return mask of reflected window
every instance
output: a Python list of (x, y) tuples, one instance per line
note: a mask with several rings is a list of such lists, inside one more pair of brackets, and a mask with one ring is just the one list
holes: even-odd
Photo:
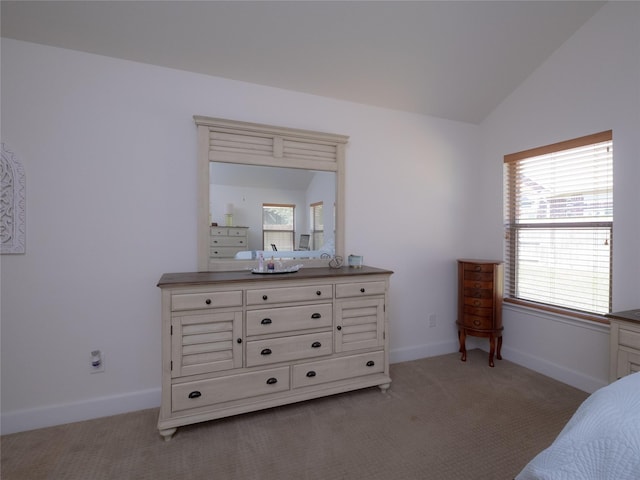
[(310, 217), (312, 222), (311, 229), (311, 237), (312, 241), (310, 249), (316, 249), (321, 247), (324, 243), (324, 233), (323, 210), (323, 202), (319, 202), (311, 204), (310, 209)]
[(295, 230), (294, 226), (295, 210), (295, 205), (283, 204), (262, 204), (263, 232), (263, 250), (271, 250), (290, 251), (294, 250), (294, 238)]

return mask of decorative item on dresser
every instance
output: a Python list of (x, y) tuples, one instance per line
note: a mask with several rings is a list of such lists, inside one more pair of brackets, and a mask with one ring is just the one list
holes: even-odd
[(162, 395), (158, 426), (161, 435), (168, 441), (180, 426), (377, 385), (384, 392), (390, 385), (388, 350), (388, 288), (391, 271), (370, 267), (359, 269), (318, 267), (283, 275), (253, 275), (247, 271), (178, 273), (163, 275), (158, 284), (162, 291)]
[(497, 359), (501, 359), (502, 331), (503, 266), (502, 261), (484, 260), (458, 259), (458, 318), (457, 322), (461, 356), (461, 361), (466, 361), (466, 336), (488, 337), (490, 341), (489, 366), (494, 367), (494, 353)]
[(640, 372), (640, 309), (610, 313), (605, 315), (610, 321), (610, 366), (609, 381), (612, 382), (622, 377), (633, 373)]

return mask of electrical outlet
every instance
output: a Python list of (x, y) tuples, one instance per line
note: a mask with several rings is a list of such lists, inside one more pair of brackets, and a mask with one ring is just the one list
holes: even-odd
[(94, 350), (90, 352), (90, 373), (101, 373), (105, 371), (105, 365), (104, 354), (99, 350)]
[(436, 325), (436, 314), (434, 313), (429, 315), (429, 327), (435, 327)]

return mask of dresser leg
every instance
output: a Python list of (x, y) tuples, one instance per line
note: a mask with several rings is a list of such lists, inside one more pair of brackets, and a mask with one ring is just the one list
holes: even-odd
[(467, 354), (466, 349), (466, 333), (464, 329), (459, 329), (458, 333), (460, 346), (459, 352), (462, 354), (461, 357), (461, 361), (466, 361)]
[(502, 345), (502, 341), (503, 339), (501, 334), (498, 338), (497, 351), (496, 357), (499, 361), (500, 360), (502, 359), (501, 352)]
[(176, 432), (177, 428), (170, 428), (168, 429), (163, 429), (159, 430), (160, 435), (163, 436), (164, 440), (167, 441), (171, 440), (173, 434)]
[(494, 367), (494, 360), (495, 346), (496, 340), (495, 342), (495, 337), (492, 333), (490, 336), (490, 344), (489, 361), (489, 365), (490, 367)]
[(390, 387), (390, 383), (387, 383), (379, 385), (378, 386), (382, 393), (387, 393), (387, 391)]

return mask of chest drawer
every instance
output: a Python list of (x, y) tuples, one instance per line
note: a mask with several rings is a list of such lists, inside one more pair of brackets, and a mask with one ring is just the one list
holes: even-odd
[(327, 355), (332, 354), (332, 332), (323, 332), (321, 333), (301, 335), (264, 340), (250, 341), (246, 341), (246, 363), (248, 367), (256, 366)]
[(464, 313), (474, 316), (485, 317), (493, 317), (493, 309), (489, 308), (475, 307), (476, 306), (464, 305)]
[(463, 323), (466, 328), (474, 329), (479, 330), (494, 329), (493, 320), (491, 317), (482, 317), (466, 314), (463, 317)]
[(481, 289), (492, 290), (493, 288), (493, 282), (491, 281), (468, 280), (465, 277), (464, 283), (463, 285), (465, 289), (469, 288), (470, 289)]
[(293, 366), (293, 380), (292, 387), (297, 388), (356, 377), (371, 374), (384, 372), (384, 351), (368, 353), (301, 364)]
[(247, 336), (261, 335), (266, 334), (325, 327), (331, 327), (333, 323), (333, 307), (331, 303), (324, 304), (252, 310), (246, 311), (246, 330)]
[(464, 304), (470, 306), (475, 307), (488, 308), (492, 308), (494, 303), (492, 298), (482, 298), (464, 297)]
[(359, 283), (340, 284), (336, 285), (336, 298), (355, 297), (370, 295), (380, 295), (385, 293), (386, 286), (385, 282), (357, 282)]
[(235, 400), (289, 390), (289, 366), (284, 366), (277, 368), (254, 372), (172, 385), (171, 391), (172, 405), (172, 412), (212, 405)]
[(277, 303), (304, 301), (327, 300), (331, 300), (333, 296), (333, 292), (332, 285), (317, 285), (296, 287), (280, 288), (268, 288), (252, 290), (247, 290), (247, 305), (265, 305)]
[(463, 292), (463, 296), (466, 298), (488, 299), (492, 299), (494, 296), (494, 291), (489, 289), (464, 288)]
[(491, 263), (484, 264), (476, 263), (464, 263), (464, 270), (465, 278), (468, 273), (489, 273), (493, 275), (495, 264)]
[(212, 292), (181, 294), (173, 294), (171, 298), (172, 311), (176, 311), (217, 308), (238, 306), (242, 306), (242, 291)]

